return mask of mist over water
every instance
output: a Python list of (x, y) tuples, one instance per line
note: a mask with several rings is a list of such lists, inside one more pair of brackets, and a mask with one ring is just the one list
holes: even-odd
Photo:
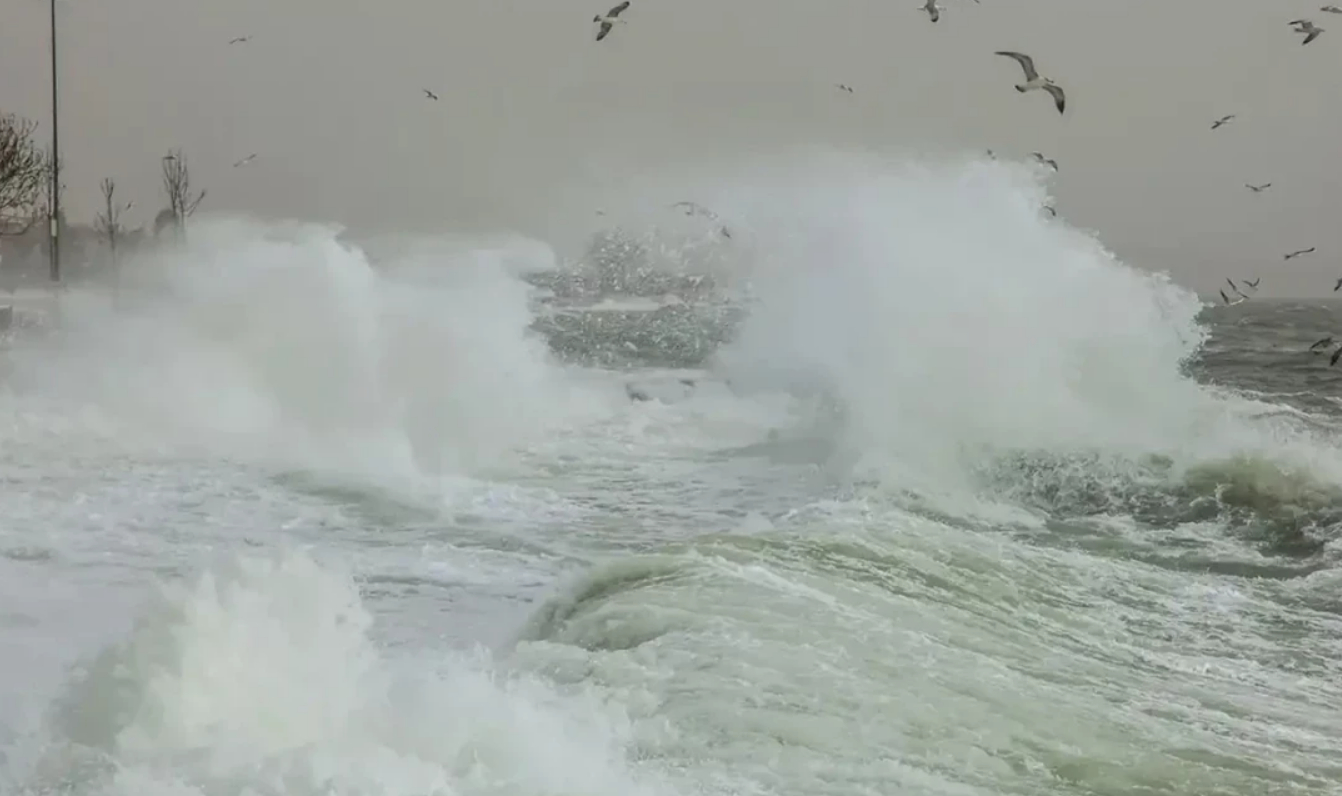
[[(120, 289), (75, 289), (61, 300), (60, 323), (17, 334), (1, 355), (0, 432), (0, 785), (18, 794), (926, 794), (1335, 793), (1342, 774), (1338, 541), (1342, 473), (1332, 413), (1294, 399), (1295, 384), (1248, 394), (1229, 377), (1246, 340), (1169, 280), (1121, 264), (1092, 235), (1046, 215), (1047, 174), (1027, 164), (969, 159), (939, 163), (811, 151), (746, 162), (719, 176), (646, 177), (552, 242), (523, 236), (352, 241), (332, 226), (222, 218), (197, 222), (185, 247), (129, 263)], [(718, 223), (666, 208), (692, 191)], [(1284, 342), (1297, 332), (1287, 321), (1263, 315)], [(1208, 366), (1208, 340), (1229, 363)]]
[(565, 377), (547, 358), (544, 342), (528, 335), (527, 287), (507, 271), (517, 255), (505, 249), (442, 253), (423, 245), (387, 269), (377, 269), (359, 248), (339, 239), (339, 229), (314, 225), (269, 226), (230, 219), (193, 228), (186, 251), (131, 265), (123, 300), (102, 292), (72, 297), (61, 334), (18, 353), (16, 380), (96, 408), (127, 428), (175, 441), (236, 449), (294, 466), (348, 467), (399, 478), (488, 467), (499, 456), (563, 422), (571, 406)]

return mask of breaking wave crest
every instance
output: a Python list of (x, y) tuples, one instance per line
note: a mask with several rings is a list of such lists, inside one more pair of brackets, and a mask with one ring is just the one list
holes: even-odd
[(551, 794), (659, 794), (623, 760), (629, 721), (590, 692), (560, 693), (536, 679), (495, 664), (488, 653), (417, 650), (400, 657), (377, 646), (368, 634), (372, 621), (349, 574), (292, 551), (273, 558), (240, 558), (193, 581), (163, 589), (126, 640), (105, 650), (73, 681), (52, 722), (62, 742), (34, 753), (26, 786), (36, 793), (63, 786), (111, 796), (246, 793), (324, 794), (332, 792), (417, 796), (428, 793)]

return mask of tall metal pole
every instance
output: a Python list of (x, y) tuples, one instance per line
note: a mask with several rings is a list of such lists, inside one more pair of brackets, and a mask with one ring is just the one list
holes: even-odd
[(62, 164), (59, 146), (58, 103), (57, 37), (56, 0), (50, 0), (51, 75), (52, 113), (52, 144), (50, 222), (50, 277), (53, 282), (60, 282), (60, 180)]

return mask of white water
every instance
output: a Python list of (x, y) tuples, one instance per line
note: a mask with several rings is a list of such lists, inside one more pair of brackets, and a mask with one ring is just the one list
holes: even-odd
[[(757, 163), (698, 195), (733, 225), (732, 243), (689, 248), (755, 297), (750, 316), (688, 399), (630, 404), (619, 375), (559, 364), (533, 334), (523, 270), (553, 267), (555, 255), (539, 243), (407, 245), (375, 267), (331, 228), (224, 220), (194, 226), (189, 249), (136, 264), (120, 303), (95, 290), (65, 297), (61, 333), (14, 343), (0, 400), (0, 785), (6, 792), (104, 794), (646, 794), (1333, 793), (1341, 772), (1339, 579), (1329, 570), (1289, 581), (1237, 579), (1038, 542), (1047, 513), (977, 486), (988, 456), (1018, 450), (1103, 456), (1090, 478), (1138, 478), (1141, 456), (1169, 456), (1173, 473), (1240, 455), (1302, 468), (1324, 485), (1342, 478), (1336, 447), (1283, 420), (1249, 421), (1256, 404), (1199, 387), (1178, 370), (1202, 339), (1193, 295), (1113, 261), (1089, 236), (1040, 215), (1040, 172), (999, 162), (918, 167), (829, 154), (786, 165)], [(1264, 558), (1209, 520), (1153, 530), (1118, 512), (1087, 526), (1137, 548), (1193, 539), (1222, 558), (1254, 564)], [(838, 425), (814, 411), (828, 402), (844, 407)], [(946, 522), (912, 511), (933, 503)]]

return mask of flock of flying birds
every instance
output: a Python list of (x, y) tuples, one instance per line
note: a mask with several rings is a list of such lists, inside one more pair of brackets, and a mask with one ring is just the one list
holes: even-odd
[[(1034, 90), (1042, 90), (1050, 95), (1059, 114), (1064, 114), (1066, 106), (1066, 94), (1063, 88), (1051, 79), (1040, 74), (1031, 56), (1022, 52), (1002, 50), (994, 54), (1014, 60), (1022, 69), (1024, 80), (1014, 86), (1017, 92), (1023, 93)], [(595, 16), (593, 21), (597, 26), (595, 40), (601, 42), (611, 33), (615, 25), (628, 22), (619, 16), (631, 6), (630, 0), (625, 0), (604, 13)], [(1242, 284), (1251, 292), (1246, 293), (1233, 279), (1226, 279), (1234, 297), (1221, 288), (1220, 295), (1225, 305), (1230, 306), (1248, 300), (1261, 281), (1261, 277), (1253, 280), (1242, 280)], [(1303, 35), (1302, 45), (1308, 45), (1326, 31), (1309, 19), (1296, 19), (1287, 24), (1297, 33)], [(919, 9), (927, 13), (932, 24), (939, 21), (941, 9), (938, 0), (926, 0)], [(701, 214), (714, 218), (711, 212), (691, 203), (681, 202), (680, 206), (685, 207), (687, 214)], [(1309, 350), (1317, 354), (1334, 343), (1334, 337), (1330, 336), (1316, 342)], [(1058, 163), (1038, 152), (1031, 155), (1039, 162), (1057, 171)], [(1315, 252), (1316, 246), (1284, 254), (1285, 261)], [(1211, 126), (1212, 131), (1218, 129), (1236, 118), (1236, 114), (1229, 114), (1214, 121)], [(1261, 193), (1272, 186), (1271, 181), (1260, 185), (1246, 184), (1246, 188), (1256, 194)], [(1319, 10), (1326, 13), (1342, 14), (1342, 7), (1335, 5), (1323, 5)], [(1335, 365), (1342, 357), (1342, 344), (1338, 344), (1330, 359), (1330, 365)], [(839, 90), (852, 93), (853, 89), (845, 84), (836, 84)], [(1046, 205), (1042, 209), (1056, 217), (1056, 209)], [(1333, 291), (1342, 290), (1342, 278), (1338, 278)], [(993, 151), (987, 150), (988, 157), (995, 158)], [(724, 226), (722, 233), (730, 237)]]
[[(1296, 33), (1303, 34), (1302, 45), (1306, 45), (1318, 38), (1326, 30), (1307, 19), (1297, 19), (1288, 23)], [(1336, 344), (1329, 360), (1329, 367), (1336, 365), (1342, 357), (1342, 344), (1338, 344), (1333, 335), (1328, 335), (1313, 343), (1308, 349), (1311, 353), (1318, 354)], [(1248, 300), (1251, 294), (1245, 292), (1231, 279), (1227, 277), (1227, 282), (1233, 294), (1233, 299), (1223, 288), (1219, 292), (1224, 304), (1228, 306), (1232, 306)], [(1299, 256), (1316, 252), (1316, 247), (1312, 246), (1285, 254), (1283, 260), (1288, 261)], [(1268, 182), (1260, 185), (1246, 184), (1246, 188), (1258, 194), (1271, 187), (1272, 183)], [(1323, 5), (1319, 10), (1327, 13), (1342, 14), (1342, 7), (1335, 5)], [(1236, 116), (1231, 114), (1215, 121), (1210, 128), (1214, 130), (1227, 123)], [(1252, 281), (1241, 280), (1253, 292), (1258, 286), (1261, 277)], [(1333, 292), (1342, 291), (1342, 277), (1334, 283)]]
[[(1040, 74), (1031, 56), (1022, 52), (1002, 50), (994, 54), (1014, 60), (1022, 69), (1024, 80), (1014, 86), (1018, 93), (1040, 90), (1050, 95), (1059, 114), (1064, 114), (1066, 107), (1065, 90), (1051, 79)], [(631, 7), (631, 0), (624, 0), (607, 11), (592, 18), (596, 26), (595, 41), (600, 42), (608, 37), (616, 25), (628, 23), (621, 15)], [(1245, 292), (1234, 280), (1226, 278), (1232, 294), (1220, 289), (1220, 295), (1225, 305), (1232, 306), (1248, 300), (1261, 282), (1261, 278), (1240, 281), (1250, 292)], [(1326, 31), (1309, 19), (1296, 19), (1288, 23), (1295, 33), (1303, 35), (1302, 45), (1308, 45)], [(721, 221), (713, 212), (693, 202), (679, 202), (672, 206), (682, 209), (688, 215), (700, 215), (717, 222)], [(925, 0), (919, 10), (926, 12), (932, 23), (939, 22), (941, 8), (937, 0)], [(1309, 350), (1318, 354), (1335, 342), (1331, 335), (1314, 343)], [(1038, 152), (1031, 155), (1039, 162), (1057, 171), (1058, 163)], [(1285, 261), (1315, 252), (1316, 246), (1284, 254)], [(1211, 130), (1219, 129), (1237, 117), (1230, 114), (1213, 121)], [(1246, 188), (1256, 194), (1261, 193), (1272, 186), (1271, 181), (1260, 185), (1246, 184)], [(1322, 12), (1342, 15), (1342, 7), (1330, 4), (1319, 7)], [(1335, 365), (1342, 357), (1342, 344), (1338, 344), (1330, 359), (1330, 365)], [(430, 100), (440, 100), (436, 93), (425, 87), (422, 92)], [(232, 39), (229, 44), (241, 44), (250, 40), (250, 35)], [(233, 165), (243, 166), (255, 158), (254, 154)], [(836, 84), (838, 90), (853, 93), (851, 86)], [(1056, 217), (1056, 208), (1044, 205), (1043, 210)], [(729, 230), (720, 224), (720, 234), (731, 239)], [(1334, 293), (1342, 289), (1342, 277), (1333, 287)], [(996, 158), (993, 151), (987, 150), (988, 157)]]
[[(1059, 113), (1064, 113), (1066, 102), (1065, 91), (1052, 80), (1039, 74), (1031, 57), (1023, 53), (1011, 51), (997, 51), (997, 55), (1012, 58), (1021, 66), (1025, 78), (1024, 82), (1016, 85), (1016, 90), (1023, 93), (1032, 90), (1043, 90), (1050, 94)], [(628, 23), (619, 16), (631, 6), (631, 0), (624, 0), (604, 14), (597, 14), (592, 21), (598, 26), (594, 39), (598, 42), (604, 40), (611, 32), (616, 24)], [(928, 13), (933, 24), (939, 20), (941, 7), (937, 5), (937, 0), (925, 0), (925, 4), (920, 8)], [(838, 83), (837, 88), (848, 93), (852, 93), (852, 87)], [(1311, 40), (1318, 33), (1313, 33), (1307, 41)], [(980, 0), (973, 0), (978, 4)]]

